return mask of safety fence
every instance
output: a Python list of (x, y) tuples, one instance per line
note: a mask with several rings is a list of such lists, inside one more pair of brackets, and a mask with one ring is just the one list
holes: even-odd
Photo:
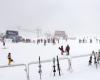
[[(35, 61), (31, 62), (27, 64), (18, 64), (6, 65), (0, 66), (0, 68), (5, 68), (9, 67), (7, 68), (12, 67), (17, 67), (20, 66), (18, 67), (24, 66), (25, 68), (26, 76), (27, 80), (30, 80), (30, 71), (29, 73), (30, 69), (30, 66), (34, 64), (39, 64), (39, 61)], [(65, 60), (70, 58), (73, 59), (77, 58), (86, 57), (90, 56), (92, 54), (88, 54), (84, 55), (80, 55), (68, 57), (59, 57), (59, 60)], [(47, 63), (52, 62), (53, 62), (53, 59), (49, 59), (47, 60), (41, 60), (40, 63)], [(41, 64), (40, 64), (40, 68), (41, 68)]]

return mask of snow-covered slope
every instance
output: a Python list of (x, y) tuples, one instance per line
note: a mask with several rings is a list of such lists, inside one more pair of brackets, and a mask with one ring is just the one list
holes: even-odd
[[(2, 43), (0, 43), (0, 66), (4, 65), (8, 65), (8, 61), (7, 56), (10, 51), (12, 54), (12, 58), (14, 59), (14, 63), (13, 61), (12, 65), (17, 64), (27, 64), (34, 61), (38, 61), (38, 58), (40, 55), (41, 59), (42, 60), (48, 60), (48, 59), (52, 60), (54, 56), (56, 58), (57, 54), (60, 57), (67, 57), (66, 54), (62, 55), (59, 53), (61, 53), (59, 49), (57, 48), (62, 45), (64, 46), (64, 49), (68, 43), (69, 44), (71, 49), (70, 51), (70, 55), (73, 56), (79, 55), (88, 54), (92, 52), (92, 50), (98, 51), (100, 44), (95, 42), (91, 44), (89, 43), (84, 43), (79, 44), (77, 38), (76, 40), (72, 40), (64, 41), (61, 40), (59, 44), (57, 44), (53, 45), (52, 43), (48, 44), (45, 46), (41, 43), (37, 45), (36, 43), (6, 43), (6, 49), (3, 49)], [(58, 75), (58, 71), (56, 72), (56, 76), (54, 78), (53, 75), (53, 62), (44, 63), (40, 64), (42, 65), (42, 80), (75, 80), (95, 80), (99, 79), (100, 67), (99, 65), (97, 70), (95, 66), (96, 65), (88, 66), (89, 55), (88, 57), (78, 58), (72, 59), (72, 71), (71, 73), (68, 69), (68, 61), (66, 60), (60, 60), (61, 74), (61, 76)], [(25, 67), (23, 66), (15, 66), (17, 67), (12, 67), (0, 68), (0, 80), (27, 80), (25, 69)], [(39, 80), (39, 76), (38, 72), (39, 68), (37, 67), (40, 65), (36, 64), (33, 64), (29, 66), (29, 74), (30, 80)], [(56, 68), (57, 69), (57, 65)]]

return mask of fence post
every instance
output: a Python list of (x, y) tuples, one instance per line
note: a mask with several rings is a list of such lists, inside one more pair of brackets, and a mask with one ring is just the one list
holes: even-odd
[(28, 80), (29, 80), (29, 64), (28, 67), (25, 63), (25, 68), (27, 79)]

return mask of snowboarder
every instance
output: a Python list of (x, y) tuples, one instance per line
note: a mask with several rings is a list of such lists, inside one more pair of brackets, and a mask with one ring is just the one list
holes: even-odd
[(11, 57), (11, 53), (8, 53), (8, 65), (12, 64), (10, 63), (14, 61), (13, 60)]
[(61, 50), (61, 54), (62, 56), (64, 52), (63, 47), (62, 45), (61, 47), (59, 47), (60, 52)]
[(68, 44), (65, 49), (65, 53), (66, 51), (68, 56), (69, 55), (70, 47)]

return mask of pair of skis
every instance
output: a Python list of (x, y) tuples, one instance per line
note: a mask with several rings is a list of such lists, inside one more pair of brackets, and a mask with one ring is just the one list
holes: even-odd
[(38, 72), (40, 76), (40, 80), (41, 78), (42, 70), (41, 67), (40, 55), (39, 58), (39, 64), (38, 68), (39, 66), (39, 71)]
[[(42, 69), (41, 66), (42, 68), (41, 64), (40, 55), (39, 58), (39, 64), (38, 68), (39, 66), (39, 71), (38, 72), (40, 76), (40, 80), (41, 78), (42, 73)], [(61, 71), (59, 61), (58, 56), (57, 55), (57, 69), (59, 73), (59, 76), (61, 76)], [(56, 62), (55, 58), (53, 58), (53, 72), (55, 77), (56, 70), (56, 66), (55, 62)]]
[[(57, 69), (59, 73), (59, 76), (61, 76), (61, 71), (59, 62), (58, 55), (57, 57)], [(55, 58), (53, 58), (53, 72), (55, 77), (56, 70), (56, 66), (55, 62), (56, 62)]]

